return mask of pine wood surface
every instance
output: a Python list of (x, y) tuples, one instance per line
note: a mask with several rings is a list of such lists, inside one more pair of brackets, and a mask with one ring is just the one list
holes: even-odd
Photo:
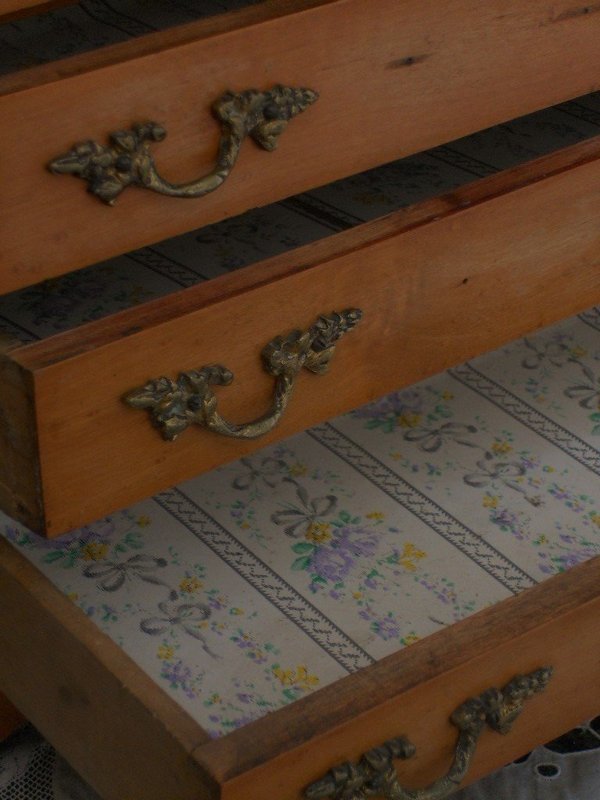
[(417, 745), (417, 756), (400, 766), (403, 783), (421, 787), (446, 771), (457, 736), (447, 717), (466, 698), (541, 666), (552, 666), (555, 672), (546, 691), (530, 700), (508, 736), (484, 732), (468, 780), (474, 780), (600, 710), (600, 557), (590, 561), (466, 619), (219, 740), (211, 740), (172, 700), (11, 546), (0, 539), (0, 684), (45, 736), (107, 800), (153, 800), (221, 797), (250, 800), (271, 796), (287, 800), (299, 800), (303, 788), (338, 763), (354, 758), (390, 737), (405, 734)]
[[(324, 0), (311, 2), (287, 1), (266, 4), (19, 73), (0, 79), (0, 148), (11, 156), (0, 161), (0, 183), (10, 188), (0, 219), (0, 291), (7, 291), (240, 212), (593, 90), (600, 84), (600, 15), (595, 5), (574, 9), (569, 0), (516, 0), (506, 8), (476, 0), (369, 0)], [(176, 200), (133, 188), (123, 194), (115, 208), (105, 207), (85, 192), (83, 183), (68, 176), (51, 176), (44, 165), (78, 141), (105, 136), (138, 120), (156, 119), (168, 128), (168, 139), (155, 148), (158, 167), (172, 181), (190, 180), (213, 167), (219, 132), (209, 106), (225, 89), (266, 88), (277, 83), (312, 87), (320, 93), (319, 101), (291, 123), (275, 153), (261, 151), (248, 141), (230, 179), (217, 192), (199, 200)]]
[[(310, 425), (416, 381), (534, 329), (585, 309), (600, 299), (600, 228), (600, 137), (376, 221), (180, 293), (67, 333), (11, 351), (6, 357), (28, 376), (35, 390), (35, 417), (24, 427), (37, 429), (40, 482), (36, 492), (43, 494), (44, 518), (27, 517), (28, 524), (54, 536)], [(163, 441), (144, 412), (126, 407), (121, 398), (127, 392), (153, 378), (212, 363), (225, 363), (236, 375), (232, 385), (217, 392), (222, 413), (237, 422), (257, 417), (268, 407), (274, 381), (261, 370), (260, 351), (269, 339), (294, 327), (308, 327), (319, 314), (349, 307), (363, 308), (364, 320), (340, 342), (327, 376), (301, 374), (291, 404), (279, 426), (263, 439), (246, 442), (221, 437), (194, 426), (173, 443)]]

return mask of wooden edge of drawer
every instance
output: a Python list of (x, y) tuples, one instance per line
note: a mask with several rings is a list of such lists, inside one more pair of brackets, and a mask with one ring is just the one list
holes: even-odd
[(74, 4), (77, 0), (0, 0), (0, 24), (4, 24), (24, 17), (43, 13), (68, 5)]
[[(2, 183), (11, 187), (11, 202), (3, 212), (1, 289), (5, 292), (119, 254), (439, 144), (590, 91), (600, 80), (597, 46), (600, 14), (566, 15), (569, 0), (549, 4), (548, 0), (519, 0), (512, 14), (499, 15), (491, 5), (459, 0), (442, 15), (420, 0), (370, 0), (330, 0), (306, 4), (297, 1), (274, 5), (267, 4), (226, 15), (226, 21), (200, 22), (166, 35), (167, 47), (157, 40), (127, 43), (118, 62), (97, 63), (98, 55), (81, 55), (77, 68), (58, 62), (55, 80), (26, 86), (0, 95), (0, 150), (10, 155), (2, 164)], [(170, 132), (154, 150), (159, 170), (173, 182), (185, 182), (213, 169), (220, 131), (209, 108), (226, 90), (267, 89), (278, 83), (314, 89), (321, 98), (289, 125), (276, 152), (268, 153), (246, 142), (231, 177), (214, 193), (196, 200), (180, 200), (135, 188), (126, 191), (114, 208), (105, 207), (72, 177), (51, 175), (45, 165), (78, 142), (94, 139), (104, 143), (110, 133), (153, 118)], [(569, 57), (576, 42), (578, 60)]]
[(0, 694), (0, 743), (5, 739), (17, 728), (25, 722), (25, 719), (21, 713), (4, 695)]
[[(600, 138), (375, 222), (181, 293), (50, 339), (12, 350), (4, 356), (27, 375), (35, 395), (24, 429), (36, 430), (38, 450), (34, 463), (45, 505), (39, 519), (22, 516), (35, 530), (57, 535), (269, 443), (453, 365), (560, 318), (583, 310), (599, 299)], [(363, 308), (365, 318), (338, 346), (328, 376), (300, 375), (288, 410), (273, 432), (257, 440), (229, 439), (195, 427), (172, 442), (163, 441), (143, 412), (126, 407), (123, 395), (150, 379), (222, 362), (237, 375), (233, 385), (218, 392), (221, 414), (238, 421), (260, 416), (270, 404), (274, 380), (260, 369), (260, 351), (270, 339), (295, 327), (308, 328), (320, 314), (351, 307)], [(10, 408), (17, 404), (10, 385), (0, 385), (0, 401)], [(464, 310), (469, 308), (470, 324), (465, 326)]]
[(486, 609), (297, 702), (219, 740), (213, 740), (200, 746), (193, 755), (222, 784), (222, 797), (231, 800), (261, 800), (268, 795), (285, 800), (298, 800), (303, 789), (338, 764), (357, 760), (366, 751), (402, 734), (417, 746), (416, 756), (399, 764), (400, 780), (411, 788), (422, 788), (447, 772), (458, 736), (448, 717), (466, 699), (492, 687), (500, 688), (515, 676), (546, 666), (553, 667), (553, 675), (545, 691), (527, 701), (513, 728), (505, 737), (488, 730), (483, 734), (464, 786), (564, 732), (600, 710), (600, 593), (600, 556), (586, 563)]
[(552, 666), (555, 672), (545, 693), (530, 699), (511, 733), (505, 737), (485, 732), (468, 778), (472, 779), (575, 725), (600, 706), (599, 557), (474, 615), (312, 695), (263, 718), (219, 740), (209, 740), (203, 730), (9, 543), (0, 539), (0, 685), (40, 731), (107, 800), (162, 800), (166, 797), (188, 800), (201, 796), (261, 800), (266, 796), (297, 800), (303, 788), (341, 761), (358, 758), (362, 752), (393, 736), (407, 734), (418, 747), (418, 756), (402, 764), (402, 780), (421, 786), (446, 770), (456, 736), (447, 720), (451, 711), (468, 697), (540, 666)]
[(197, 800), (199, 793), (208, 798), (217, 796), (215, 785), (189, 755), (208, 735), (115, 644), (13, 547), (0, 537), (0, 685), (8, 697), (97, 790), (107, 800), (127, 799), (162, 800), (169, 796), (181, 800)]

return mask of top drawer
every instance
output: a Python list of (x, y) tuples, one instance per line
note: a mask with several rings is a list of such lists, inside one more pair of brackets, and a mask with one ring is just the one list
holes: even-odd
[[(5, 292), (280, 198), (588, 91), (600, 82), (600, 16), (564, 1), (518, 0), (509, 4), (459, 0), (443, 4), (437, 0), (312, 0), (270, 2), (7, 76), (0, 80), (1, 148), (0, 183), (9, 199), (0, 220), (0, 291)], [(203, 198), (180, 200), (136, 188), (127, 190), (112, 209), (85, 192), (83, 184), (68, 177), (51, 175), (46, 165), (77, 142), (92, 139), (105, 145), (109, 133), (155, 119), (169, 132), (165, 141), (153, 146), (159, 171), (171, 182), (187, 182), (213, 169), (219, 142), (219, 127), (211, 113), (211, 104), (227, 90), (269, 89), (276, 83), (318, 91), (319, 101), (289, 125), (275, 154), (245, 142), (230, 178), (218, 190)]]

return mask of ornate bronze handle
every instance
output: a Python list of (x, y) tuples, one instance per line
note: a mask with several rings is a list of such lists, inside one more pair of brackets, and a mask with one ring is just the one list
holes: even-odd
[(491, 688), (477, 697), (468, 699), (451, 714), (451, 720), (459, 731), (454, 760), (447, 774), (424, 789), (410, 790), (401, 786), (393, 763), (393, 759), (408, 759), (415, 754), (415, 746), (405, 737), (395, 738), (365, 753), (358, 763), (345, 763), (334, 768), (322, 779), (310, 785), (304, 793), (307, 800), (324, 800), (329, 797), (338, 800), (364, 800), (369, 797), (382, 797), (391, 800), (442, 800), (453, 793), (466, 775), (480, 735), (486, 724), (495, 731), (504, 734), (508, 733), (513, 723), (520, 713), (526, 699), (545, 688), (552, 674), (552, 668), (542, 668), (524, 676), (517, 676), (501, 690)]
[(309, 330), (304, 332), (294, 330), (284, 337), (278, 336), (263, 348), (262, 357), (265, 370), (276, 378), (273, 401), (270, 410), (255, 421), (242, 424), (233, 424), (221, 417), (217, 409), (217, 399), (211, 389), (210, 385), (230, 385), (234, 375), (223, 365), (208, 365), (196, 370), (180, 373), (176, 381), (162, 376), (128, 393), (124, 398), (126, 403), (135, 408), (147, 409), (165, 439), (173, 440), (191, 424), (197, 424), (229, 437), (248, 439), (257, 438), (274, 428), (285, 410), (291, 396), (296, 377), (303, 367), (317, 374), (325, 373), (335, 350), (335, 344), (342, 335), (353, 328), (363, 316), (360, 309), (348, 309), (340, 313), (334, 312), (328, 316), (321, 316)]
[(249, 134), (262, 148), (270, 151), (276, 148), (279, 137), (287, 126), (289, 120), (303, 111), (318, 99), (318, 93), (308, 88), (294, 88), (277, 85), (268, 91), (248, 90), (240, 93), (226, 92), (212, 105), (212, 111), (223, 128), (214, 169), (202, 178), (183, 184), (173, 184), (163, 179), (158, 173), (148, 143), (163, 141), (167, 131), (157, 122), (137, 123), (129, 130), (112, 132), (109, 137), (111, 144), (106, 146), (90, 140), (75, 144), (70, 150), (51, 161), (47, 167), (54, 173), (75, 175), (87, 181), (89, 191), (111, 206), (119, 195), (129, 185), (141, 186), (173, 197), (201, 197), (217, 189), (227, 178), (236, 162), (242, 142)]

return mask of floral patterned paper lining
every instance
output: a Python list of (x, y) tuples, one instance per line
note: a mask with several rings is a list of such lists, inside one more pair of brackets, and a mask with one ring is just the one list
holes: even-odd
[(214, 736), (220, 736), (544, 578), (600, 553), (599, 457), (600, 311), (596, 309), (362, 408), (173, 489), (58, 540), (44, 541), (4, 518), (3, 534)]

